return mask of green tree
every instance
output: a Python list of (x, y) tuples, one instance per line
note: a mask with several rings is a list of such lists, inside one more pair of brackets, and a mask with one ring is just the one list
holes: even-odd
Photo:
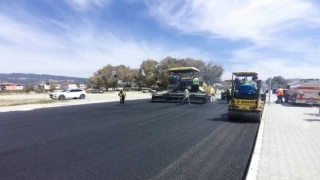
[(206, 63), (201, 59), (186, 58), (184, 59), (178, 59), (170, 57), (168, 57), (159, 62), (158, 71), (159, 76), (160, 84), (166, 88), (168, 83), (169, 74), (168, 72), (168, 68), (177, 67), (181, 67), (185, 66), (190, 67), (195, 67), (200, 70), (200, 72), (199, 76), (203, 77), (204, 82), (211, 85), (221, 79), (221, 77), (224, 71), (224, 68), (220, 65), (216, 64), (212, 62)]
[(55, 89), (56, 91), (56, 86), (54, 84), (50, 84), (50, 90), (48, 91), (53, 92)]
[(142, 84), (143, 79), (141, 77), (139, 69), (132, 69), (130, 70), (132, 74), (132, 82), (136, 83), (137, 86), (141, 86), (143, 83)]
[(159, 75), (159, 71), (158, 67), (159, 63), (157, 61), (148, 59), (149, 60), (144, 60), (140, 66), (140, 71), (141, 69), (140, 75), (140, 79), (142, 79), (142, 83), (147, 86), (149, 87), (153, 85), (155, 85), (158, 80)]
[(128, 66), (125, 65), (113, 66), (109, 64), (98, 70), (89, 78), (88, 84), (90, 87), (101, 88), (99, 87), (111, 88), (115, 88), (118, 86), (118, 82), (121, 82), (124, 86), (134, 81), (138, 86), (146, 85), (151, 86), (157, 84), (163, 88), (167, 88), (169, 75), (168, 70), (169, 68), (186, 66), (190, 66), (198, 68), (200, 70), (200, 74), (203, 78), (206, 83), (211, 84), (222, 77), (221, 76), (224, 70), (223, 67), (212, 62), (206, 63), (201, 59), (195, 59), (191, 58), (179, 59), (168, 56), (159, 62), (151, 59), (144, 60), (141, 65), (139, 69), (132, 69)]
[[(276, 76), (272, 78), (271, 83), (271, 87), (274, 88), (283, 87), (281, 88), (286, 88), (286, 87), (288, 83), (288, 82), (284, 77), (280, 76)], [(269, 85), (270, 77), (267, 81), (268, 86)]]
[(164, 59), (160, 61), (160, 63), (158, 67), (158, 78), (160, 82), (159, 81), (159, 85), (160, 83), (162, 88), (167, 88), (168, 86), (168, 80), (169, 76), (168, 69), (171, 68), (176, 67), (180, 67), (182, 66), (181, 61), (180, 61), (177, 59), (169, 56)]
[(211, 85), (216, 82), (219, 82), (224, 71), (224, 68), (220, 65), (216, 64), (212, 62), (210, 62), (206, 64), (203, 70), (203, 79), (207, 84)]
[(109, 64), (98, 70), (89, 78), (88, 83), (90, 87), (98, 88), (99, 89), (102, 87), (106, 88), (107, 90), (110, 88), (115, 88), (117, 85), (117, 79), (116, 74), (113, 74), (113, 72), (116, 72), (116, 67), (113, 66)]
[(34, 91), (34, 87), (31, 85), (27, 85), (29, 86), (24, 87), (24, 91), (28, 93), (29, 92)]
[(128, 84), (132, 82), (133, 78), (133, 74), (130, 67), (128, 66), (122, 65), (120, 65), (116, 67), (116, 79), (121, 81), (124, 88), (127, 84)]
[(179, 62), (179, 66), (191, 67), (195, 67), (200, 70), (200, 74), (201, 73), (200, 75), (202, 76), (202, 74), (206, 65), (206, 63), (201, 59), (186, 58), (184, 59), (180, 59)]

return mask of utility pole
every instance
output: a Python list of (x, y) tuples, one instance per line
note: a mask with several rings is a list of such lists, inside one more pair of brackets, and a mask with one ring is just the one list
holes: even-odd
[(45, 100), (45, 83), (46, 82), (42, 81), (43, 92), (44, 98)]
[(271, 84), (272, 78), (269, 78), (269, 97), (268, 102), (269, 100), (268, 104), (270, 105), (271, 91)]

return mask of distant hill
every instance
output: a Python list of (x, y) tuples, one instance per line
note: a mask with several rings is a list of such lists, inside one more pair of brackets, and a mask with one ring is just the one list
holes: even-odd
[(0, 73), (0, 82), (16, 83), (22, 85), (26, 85), (39, 84), (43, 82), (43, 81), (47, 82), (58, 83), (71, 82), (82, 83), (87, 84), (88, 80), (87, 78), (69, 77), (65, 76), (61, 76), (45, 74), (19, 73), (12, 73), (8, 74)]

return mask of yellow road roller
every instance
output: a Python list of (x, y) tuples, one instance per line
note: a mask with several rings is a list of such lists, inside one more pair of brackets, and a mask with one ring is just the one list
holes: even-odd
[(228, 119), (234, 121), (249, 121), (260, 122), (262, 117), (263, 112), (265, 103), (266, 95), (262, 90), (261, 80), (257, 80), (258, 76), (257, 72), (232, 72), (232, 96), (231, 100), (228, 105)]

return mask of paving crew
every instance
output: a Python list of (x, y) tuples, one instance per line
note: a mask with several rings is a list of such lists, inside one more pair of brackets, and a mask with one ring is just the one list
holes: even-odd
[(258, 91), (258, 84), (257, 86), (258, 76), (253, 76), (252, 79), (252, 81), (250, 82), (256, 91), (257, 89)]
[(244, 84), (251, 84), (249, 80), (246, 78), (248, 77), (244, 78)]
[(186, 99), (188, 100), (188, 104), (191, 105), (190, 103), (190, 99), (189, 95), (190, 95), (188, 88), (186, 88), (184, 92), (184, 100), (183, 98), (182, 103), (184, 103)]
[(282, 100), (284, 93), (282, 88), (278, 87), (277, 92), (276, 90), (278, 100), (276, 101), (279, 103), (283, 103), (283, 100)]
[(198, 77), (194, 77), (193, 80), (193, 86), (192, 84), (193, 87), (192, 88), (194, 92), (198, 92), (199, 90), (199, 78)]
[(121, 90), (118, 94), (118, 95), (120, 98), (120, 106), (123, 106), (125, 102), (126, 93), (123, 89), (123, 91)]
[(226, 97), (228, 104), (231, 99), (231, 90), (229, 87), (226, 91)]
[[(320, 91), (318, 94), (318, 98), (320, 99)], [(320, 105), (319, 107), (319, 116), (320, 114)]]
[[(320, 91), (318, 94), (318, 99), (320, 99)], [(320, 114), (320, 106), (318, 107), (319, 109), (319, 116)]]

